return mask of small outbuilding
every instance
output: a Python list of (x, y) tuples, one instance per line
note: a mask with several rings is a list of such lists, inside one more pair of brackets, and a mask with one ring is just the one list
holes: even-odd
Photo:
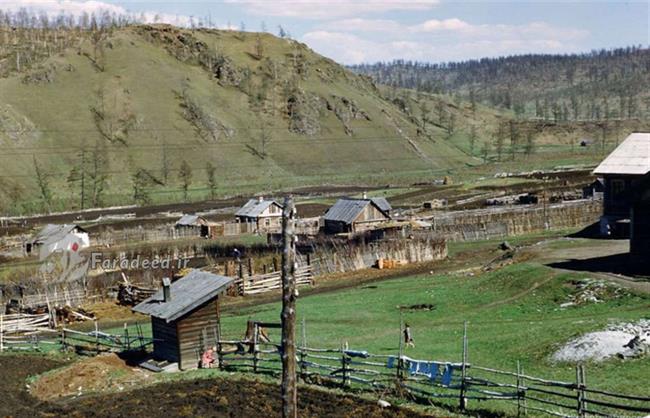
[(54, 224), (48, 224), (40, 231), (35, 235), (33, 239), (25, 243), (25, 251), (28, 255), (38, 249), (44, 251), (48, 254), (58, 251), (77, 251), (90, 246), (90, 242), (88, 232), (79, 226), (74, 224), (64, 224), (60, 225)]
[(134, 307), (133, 311), (151, 316), (152, 334), (154, 341), (154, 359), (178, 364), (179, 370), (198, 368), (202, 352), (209, 347), (215, 345), (220, 333), (220, 300), (234, 279), (198, 270), (194, 270), (186, 276), (172, 283), (167, 279), (163, 279), (163, 288), (150, 297)]
[(197, 235), (201, 237), (208, 238), (212, 236), (211, 229), (211, 223), (204, 218), (198, 215), (185, 214), (175, 223), (174, 228), (178, 231), (184, 231), (183, 233), (191, 235)]
[(594, 171), (594, 174), (602, 177), (604, 181), (603, 212), (600, 223), (601, 235), (624, 235), (624, 231), (618, 231), (618, 226), (623, 225), (629, 221), (632, 202), (633, 191), (638, 185), (643, 177), (650, 172), (650, 133), (632, 133), (611, 153), (606, 157)]
[(241, 208), (235, 214), (236, 219), (242, 223), (253, 223), (258, 232), (267, 232), (278, 231), (281, 227), (283, 206), (275, 200), (264, 199), (262, 196), (255, 199), (251, 199)]
[(356, 199), (350, 198), (344, 198), (338, 200), (326, 213), (323, 217), (325, 232), (330, 234), (343, 233), (351, 233), (360, 232), (372, 229), (390, 220), (390, 212), (392, 208), (385, 198)]

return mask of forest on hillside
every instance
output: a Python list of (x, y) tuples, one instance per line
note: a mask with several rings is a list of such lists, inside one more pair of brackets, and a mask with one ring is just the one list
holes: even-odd
[(531, 117), (558, 122), (563, 121), (650, 118), (650, 49), (639, 46), (631, 46), (624, 48), (598, 50), (580, 54), (560, 55), (534, 54), (472, 60), (439, 64), (400, 60), (387, 63), (363, 64), (349, 67), (354, 71), (371, 76), (376, 82), (394, 87), (409, 88), (425, 92), (456, 95), (465, 100), (509, 110), (519, 117)]

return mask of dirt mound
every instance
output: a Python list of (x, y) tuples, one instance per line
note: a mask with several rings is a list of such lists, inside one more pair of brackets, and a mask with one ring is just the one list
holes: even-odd
[(568, 296), (567, 301), (561, 304), (560, 307), (564, 308), (572, 306), (578, 306), (595, 303), (600, 303), (609, 300), (616, 299), (630, 295), (627, 290), (616, 284), (612, 283), (608, 283), (603, 280), (596, 280), (587, 278), (587, 279), (572, 281), (569, 285), (573, 287), (573, 292)]
[(91, 393), (121, 391), (128, 387), (137, 385), (151, 378), (150, 373), (141, 369), (129, 366), (126, 362), (115, 354), (104, 354), (95, 357), (85, 358), (70, 365), (43, 375), (32, 384), (31, 389), (32, 395), (42, 400), (54, 400), (60, 398), (79, 396)]
[(552, 358), (556, 361), (577, 362), (590, 360), (595, 361), (602, 361), (615, 356), (622, 358), (639, 357), (650, 351), (650, 320), (641, 320), (636, 323), (625, 323), (608, 326), (607, 330), (588, 333), (569, 342), (555, 353)]

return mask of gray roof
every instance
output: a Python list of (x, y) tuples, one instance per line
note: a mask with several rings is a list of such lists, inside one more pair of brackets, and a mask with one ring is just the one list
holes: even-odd
[(235, 213), (235, 216), (258, 217), (263, 212), (270, 206), (274, 204), (281, 208), (283, 206), (274, 200), (268, 200), (250, 199), (246, 204)]
[(47, 224), (34, 238), (31, 243), (57, 242), (64, 238), (69, 234), (76, 231), (82, 232), (86, 232), (85, 230), (77, 225), (73, 224), (64, 224), (60, 225), (56, 224)]
[(370, 199), (380, 210), (387, 213), (388, 212), (392, 210), (392, 208), (390, 204), (385, 197), (376, 197)]
[(205, 219), (197, 215), (184, 214), (176, 223), (176, 225), (181, 226), (198, 226), (206, 223)]
[(171, 299), (168, 303), (163, 301), (163, 289), (160, 290), (150, 297), (134, 307), (133, 311), (149, 315), (158, 318), (163, 319), (167, 322), (174, 321), (211, 300), (220, 293), (224, 292), (233, 280), (232, 278), (213, 274), (199, 270), (194, 270), (186, 276), (171, 284), (170, 289), (171, 295)]
[(593, 172), (598, 175), (613, 174), (643, 175), (650, 172), (650, 133), (633, 133), (626, 138), (613, 152), (609, 154)]
[(339, 199), (327, 212), (323, 217), (325, 220), (343, 222), (347, 224), (351, 224), (365, 208), (368, 204), (372, 204), (388, 217), (385, 210), (383, 210), (373, 199), (353, 199), (346, 198), (342, 199)]

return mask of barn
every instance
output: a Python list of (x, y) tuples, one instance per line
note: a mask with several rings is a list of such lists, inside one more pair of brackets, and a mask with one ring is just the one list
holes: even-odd
[(178, 364), (179, 369), (184, 370), (198, 368), (201, 354), (207, 347), (215, 345), (220, 331), (220, 321), (219, 304), (223, 295), (234, 279), (198, 270), (194, 270), (186, 276), (172, 283), (167, 279), (163, 279), (163, 288), (152, 296), (134, 307), (133, 311), (151, 316), (152, 334), (154, 341), (154, 359)]
[(385, 198), (364, 198), (360, 199), (344, 198), (338, 200), (327, 212), (323, 218), (324, 222), (325, 232), (330, 234), (362, 232), (376, 227), (385, 222), (390, 220), (390, 213), (391, 207)]
[(603, 212), (600, 222), (600, 230), (603, 235), (627, 236), (631, 209), (635, 190), (645, 175), (650, 172), (650, 133), (632, 133), (611, 153), (606, 157), (594, 171), (594, 174), (603, 177), (604, 181)]
[(185, 214), (175, 223), (174, 228), (178, 231), (183, 231), (183, 234), (188, 235), (195, 235), (206, 238), (211, 238), (215, 236), (213, 225), (203, 217), (197, 215)]
[(281, 228), (282, 218), (282, 212), (283, 206), (275, 200), (264, 199), (262, 196), (255, 199), (251, 199), (241, 208), (235, 214), (237, 221), (244, 223), (251, 223), (255, 224), (256, 230), (260, 232), (268, 232), (277, 231)]

